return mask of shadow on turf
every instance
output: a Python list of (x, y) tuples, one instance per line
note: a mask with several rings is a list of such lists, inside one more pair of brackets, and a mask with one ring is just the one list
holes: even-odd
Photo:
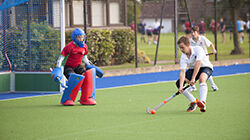
[(73, 106), (66, 106), (59, 104), (36, 104), (34, 105), (29, 105), (17, 106), (20, 108), (59, 108), (57, 107), (63, 108), (67, 107), (68, 108), (73, 107), (71, 108), (76, 107), (95, 107), (91, 105), (87, 106), (85, 106), (80, 104), (76, 104)]

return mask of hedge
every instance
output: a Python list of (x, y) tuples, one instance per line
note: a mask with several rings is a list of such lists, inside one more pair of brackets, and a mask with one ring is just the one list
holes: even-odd
[[(128, 63), (132, 62), (134, 59), (134, 41), (135, 41), (134, 37), (134, 33), (132, 30), (128, 29), (117, 29), (111, 30), (97, 29), (87, 30), (87, 43), (89, 50), (88, 58), (93, 62), (95, 62), (95, 65), (101, 66), (112, 65)], [(72, 40), (71, 35), (73, 30), (69, 30), (67, 31), (66, 32), (66, 43), (68, 43)]]
[[(58, 54), (60, 54), (60, 40), (59, 31), (54, 29), (45, 22), (37, 23), (33, 21), (30, 24), (30, 45), (31, 47), (29, 48), (27, 37), (27, 21), (22, 21), (21, 24), (14, 27), (8, 29), (6, 40), (7, 44), (6, 45), (8, 56), (9, 57), (12, 64), (13, 70), (20, 71), (45, 71), (49, 70), (50, 67), (54, 67), (56, 62), (58, 58)], [(2, 47), (4, 42), (0, 42), (0, 44)], [(0, 68), (3, 69), (4, 65)]]
[[(8, 30), (7, 38), (7, 52), (9, 57), (12, 64), (13, 70), (24, 71), (47, 71), (51, 67), (55, 67), (56, 62), (60, 54), (60, 38), (59, 31), (49, 26), (47, 22), (43, 22), (39, 23), (32, 21), (30, 24), (30, 49), (27, 39), (27, 22), (23, 21), (20, 25), (15, 26)], [(87, 43), (89, 50), (88, 58), (98, 66), (114, 65), (134, 62), (134, 40), (134, 32), (129, 29), (118, 29), (112, 30), (96, 29), (92, 29), (87, 31)], [(146, 57), (145, 53), (138, 52), (138, 62), (143, 63), (147, 63), (151, 60)], [(71, 36), (73, 30), (67, 30), (65, 34), (66, 34), (66, 44), (73, 40)], [(8, 65), (3, 64), (4, 61), (0, 61), (1, 69), (5, 69)], [(0, 46), (4, 46), (4, 42), (0, 42)], [(4, 59), (2, 54), (0, 57)]]

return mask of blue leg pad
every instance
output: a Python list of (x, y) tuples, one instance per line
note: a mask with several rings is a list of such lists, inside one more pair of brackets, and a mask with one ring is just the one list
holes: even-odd
[(68, 88), (65, 89), (63, 93), (62, 100), (61, 98), (61, 103), (63, 103), (68, 100), (72, 100), (74, 102), (79, 90), (82, 85), (84, 78), (84, 76), (82, 75), (71, 73), (69, 79), (67, 83)]

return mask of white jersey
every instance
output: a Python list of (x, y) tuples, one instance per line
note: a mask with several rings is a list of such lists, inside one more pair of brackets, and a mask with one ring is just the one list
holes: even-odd
[(180, 65), (181, 69), (185, 69), (189, 68), (190, 69), (194, 69), (196, 62), (196, 61), (200, 60), (201, 62), (201, 63), (200, 67), (208, 67), (212, 69), (213, 69), (213, 66), (209, 60), (209, 59), (206, 55), (204, 51), (201, 47), (197, 46), (192, 46), (191, 49), (191, 54), (189, 59), (186, 54), (182, 53), (180, 61)]
[(250, 20), (249, 19), (246, 25), (248, 30), (249, 28), (250, 30)]
[(240, 29), (243, 31), (244, 31), (244, 27), (246, 24), (247, 23), (243, 21), (243, 20), (240, 21), (241, 23)]
[(153, 25), (154, 29), (158, 29), (160, 26), (160, 22), (155, 22)]
[(207, 47), (210, 47), (212, 43), (210, 43), (212, 42), (208, 40), (205, 36), (200, 36), (199, 34), (197, 42), (195, 41), (191, 38), (190, 41), (190, 45), (193, 46), (198, 46), (202, 47), (205, 53), (208, 54)]

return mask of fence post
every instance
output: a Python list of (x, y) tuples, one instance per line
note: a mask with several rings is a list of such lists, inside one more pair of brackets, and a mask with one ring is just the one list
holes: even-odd
[(215, 55), (215, 61), (217, 61), (218, 60), (217, 55), (218, 54), (217, 47), (217, 0), (214, 0), (214, 9), (215, 11), (214, 12), (215, 16), (214, 14), (215, 18), (215, 32), (214, 36), (215, 40), (215, 48), (217, 52)]
[[(84, 29), (86, 36), (87, 34), (87, 28), (86, 15), (86, 0), (84, 0), (84, 5), (83, 3), (84, 8), (83, 6), (84, 14), (83, 12), (84, 16), (84, 18), (83, 16), (84, 20)], [(86, 42), (86, 41), (85, 40), (85, 42)]]
[(137, 58), (138, 60), (137, 55), (137, 19), (136, 21), (137, 16), (136, 11), (136, 0), (134, 0), (134, 26), (135, 40), (135, 66), (137, 69), (138, 65)]
[(159, 32), (159, 36), (158, 37), (156, 51), (155, 56), (154, 67), (156, 65), (157, 61), (158, 52), (160, 37), (162, 25), (162, 22), (163, 14), (165, 10), (166, 0), (163, 0), (163, 3), (161, 11), (160, 27)]
[(178, 31), (178, 26), (176, 25), (178, 25), (177, 21), (178, 17), (177, 19), (178, 12), (177, 14), (177, 2), (178, 0), (173, 1), (175, 2), (174, 7), (175, 11), (174, 9), (174, 15), (175, 17), (174, 22), (175, 20), (174, 25), (175, 40), (175, 64), (178, 64), (179, 63), (178, 56), (178, 51), (177, 40), (178, 34), (177, 29)]
[(28, 2), (27, 13), (27, 38), (28, 46), (29, 62), (29, 71), (31, 71), (32, 65), (32, 59), (31, 44), (31, 26), (32, 14), (33, 14), (32, 10), (33, 10), (32, 8), (33, 0), (29, 0)]
[[(65, 11), (64, 6), (65, 8), (64, 4), (65, 6), (64, 0), (60, 0), (60, 12), (61, 22), (60, 20), (61, 24), (61, 51), (62, 51), (65, 45)], [(65, 86), (66, 81), (67, 80), (63, 77), (62, 81), (64, 84)], [(61, 94), (63, 92), (63, 88), (60, 86), (60, 90)]]

